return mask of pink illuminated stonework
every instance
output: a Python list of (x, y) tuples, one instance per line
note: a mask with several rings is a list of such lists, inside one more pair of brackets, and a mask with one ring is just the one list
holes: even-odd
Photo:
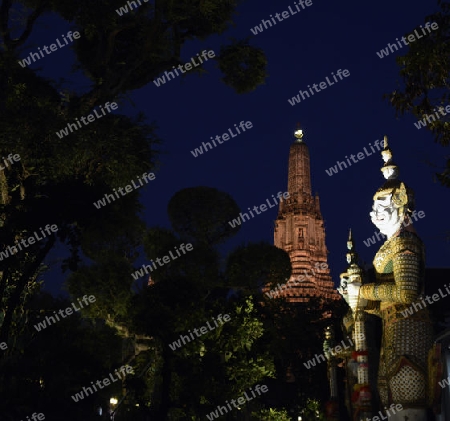
[(327, 261), (328, 252), (325, 242), (325, 230), (320, 208), (319, 195), (312, 196), (311, 191), (310, 163), (309, 150), (303, 139), (303, 134), (301, 130), (296, 130), (295, 135), (296, 139), (290, 147), (288, 175), (288, 186), (289, 198), (281, 201), (277, 218), (275, 222), (274, 245), (286, 251), (290, 257), (292, 268), (292, 274), (288, 284), (290, 288), (284, 288), (280, 294), (290, 302), (306, 302), (311, 297), (319, 297), (331, 299), (341, 299), (334, 287)]

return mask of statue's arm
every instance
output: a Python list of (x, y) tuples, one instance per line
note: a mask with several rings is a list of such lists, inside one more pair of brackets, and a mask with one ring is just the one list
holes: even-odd
[(408, 242), (403, 241), (395, 247), (401, 250), (395, 253), (392, 260), (393, 266), (394, 283), (374, 283), (363, 285), (360, 290), (361, 297), (370, 300), (375, 301), (394, 302), (406, 304), (410, 304), (418, 298), (419, 294), (419, 286), (421, 274), (421, 254), (418, 245)]

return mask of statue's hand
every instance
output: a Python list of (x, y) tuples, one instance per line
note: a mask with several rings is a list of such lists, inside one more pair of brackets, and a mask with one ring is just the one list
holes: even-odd
[(347, 273), (345, 272), (340, 274), (340, 285), (337, 289), (340, 294), (342, 295), (347, 294), (347, 285), (349, 281), (349, 278)]
[(361, 297), (359, 298), (359, 302), (358, 304), (359, 308), (365, 308), (367, 305), (368, 304), (368, 300)]
[(357, 296), (359, 295), (359, 291), (362, 284), (359, 282), (352, 282), (347, 284), (347, 292), (350, 298), (351, 297)]
[(349, 283), (353, 283), (361, 285), (362, 281), (361, 275), (357, 274), (351, 274), (349, 277)]
[(362, 284), (359, 282), (352, 282), (347, 284), (348, 299), (348, 303), (354, 313), (356, 311), (357, 307), (361, 307), (364, 308), (367, 304), (367, 300), (359, 297), (360, 288)]
[(337, 289), (337, 290), (342, 296), (347, 295), (347, 281), (345, 280), (341, 280), (340, 286)]

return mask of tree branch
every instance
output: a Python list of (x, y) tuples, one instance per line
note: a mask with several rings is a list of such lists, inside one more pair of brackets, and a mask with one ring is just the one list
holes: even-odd
[(4, 292), (6, 288), (9, 271), (8, 268), (5, 268), (2, 272), (2, 274), (0, 282), (0, 303), (3, 302), (3, 298)]
[(9, 15), (9, 11), (12, 5), (12, 0), (3, 0), (0, 7), (0, 33), (4, 40), (5, 46), (8, 47), (11, 41), (11, 39), (9, 33), (8, 25)]
[(9, 336), (13, 317), (13, 315), (20, 302), (21, 295), (28, 281), (36, 272), (48, 253), (56, 242), (56, 238), (55, 234), (52, 234), (43, 248), (39, 250), (36, 259), (23, 271), (22, 275), (19, 279), (6, 307), (6, 312), (0, 331), (0, 342), (6, 342)]
[(21, 36), (17, 39), (10, 42), (12, 48), (16, 48), (24, 43), (28, 38), (32, 31), (35, 21), (46, 11), (47, 6), (45, 2), (36, 8), (30, 15), (27, 20), (26, 27), (24, 31)]

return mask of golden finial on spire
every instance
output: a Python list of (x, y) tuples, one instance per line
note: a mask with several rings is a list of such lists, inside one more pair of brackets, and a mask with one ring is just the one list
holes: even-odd
[(384, 147), (382, 151), (381, 152), (382, 158), (385, 163), (385, 166), (392, 158), (392, 152), (389, 147), (388, 144), (388, 140), (387, 136), (384, 136)]
[(353, 242), (352, 231), (350, 227), (349, 232), (349, 234), (347, 244), (347, 249), (349, 250), (353, 250)]
[(302, 129), (300, 128), (300, 124), (298, 121), (297, 125), (297, 129), (294, 133), (294, 136), (300, 141), (301, 141), (304, 135)]
[(303, 133), (301, 129), (299, 129), (294, 132), (294, 136), (298, 139), (302, 139), (303, 137)]

